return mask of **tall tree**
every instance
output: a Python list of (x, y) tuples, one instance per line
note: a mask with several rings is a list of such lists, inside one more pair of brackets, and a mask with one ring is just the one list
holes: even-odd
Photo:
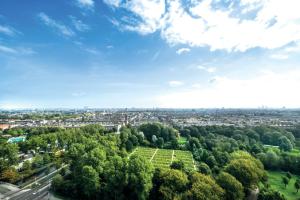
[(124, 194), (124, 190), (127, 184), (127, 170), (126, 172), (127, 164), (127, 160), (122, 158), (119, 156), (114, 156), (111, 160), (107, 161), (105, 165), (104, 172), (103, 170), (104, 179), (106, 183), (104, 187), (105, 192), (104, 190), (105, 196), (108, 200), (109, 199), (121, 200), (125, 198)]
[(152, 165), (149, 161), (142, 157), (135, 155), (133, 155), (129, 160), (127, 172), (128, 172), (128, 194), (129, 199), (137, 199), (144, 200), (148, 198), (149, 192), (152, 187), (152, 182), (153, 172), (154, 170)]
[(244, 187), (248, 187), (249, 188), (254, 185), (256, 187), (260, 180), (261, 181), (263, 177), (265, 172), (264, 171), (262, 163), (258, 160), (256, 159), (246, 152), (240, 151), (232, 153), (232, 159), (229, 164), (225, 167), (225, 171), (229, 173), (242, 183)]
[(229, 174), (225, 172), (221, 172), (223, 173), (220, 173), (216, 180), (217, 180), (217, 183), (225, 190), (225, 194), (226, 200), (243, 200), (245, 195), (244, 194), (244, 189), (242, 185), (236, 178)]
[(297, 194), (300, 188), (300, 179), (297, 179), (295, 182), (294, 186), (297, 192)]
[(85, 197), (90, 198), (92, 199), (96, 194), (99, 189), (100, 185), (99, 180), (99, 175), (95, 169), (93, 167), (89, 166), (84, 166), (82, 169), (81, 174), (78, 181), (79, 181), (78, 184), (80, 187), (80, 189), (85, 196)]
[(282, 182), (285, 186), (286, 189), (286, 185), (287, 186), (289, 182), (289, 178), (285, 176), (283, 177), (282, 178)]
[(220, 200), (224, 199), (225, 193), (225, 191), (209, 176), (198, 173), (194, 173), (191, 177), (191, 189), (187, 192), (187, 196), (186, 194), (187, 199), (202, 200), (208, 200), (206, 199), (213, 200)]
[(170, 170), (165, 170), (160, 173), (159, 178), (160, 185), (158, 189), (158, 192), (161, 199), (170, 200), (177, 199), (186, 189), (189, 181), (188, 180), (187, 175), (183, 172), (178, 170), (172, 169)]
[(280, 150), (285, 151), (291, 151), (293, 148), (293, 146), (290, 140), (285, 136), (281, 136), (279, 139), (279, 146)]

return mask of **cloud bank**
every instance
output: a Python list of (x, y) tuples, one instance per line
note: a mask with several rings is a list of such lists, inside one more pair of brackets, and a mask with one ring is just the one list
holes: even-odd
[(157, 101), (160, 107), (189, 108), (193, 107), (196, 108), (217, 108), (225, 107), (228, 108), (242, 108), (249, 107), (256, 108), (265, 105), (276, 108), (280, 108), (284, 106), (287, 106), (291, 108), (299, 108), (300, 96), (298, 91), (300, 87), (300, 70), (291, 70), (280, 73), (276, 73), (269, 71), (262, 72), (254, 78), (246, 79), (240, 79), (224, 77), (215, 77), (208, 87), (194, 87), (194, 85), (189, 89), (185, 91), (170, 93), (162, 95), (157, 98)]
[(177, 0), (151, 0), (147, 1), (139, 0), (124, 1), (120, 0), (103, 0), (106, 4), (114, 9), (118, 9), (126, 11), (124, 16), (112, 20), (117, 27), (123, 30), (133, 31), (144, 35), (156, 32), (160, 32), (162, 38), (167, 41), (170, 45), (184, 44), (193, 47), (207, 47), (211, 50), (241, 51), (242, 52), (255, 47), (269, 49), (279, 48), (294, 42), (300, 41), (300, 13), (298, 8), (300, 7), (300, 1), (294, 0), (241, 0), (237, 1), (229, 0), (225, 1), (215, 0), (189, 0), (185, 1)]

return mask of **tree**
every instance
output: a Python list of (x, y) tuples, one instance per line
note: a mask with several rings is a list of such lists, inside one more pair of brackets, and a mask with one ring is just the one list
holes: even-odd
[(103, 171), (104, 163), (105, 159), (106, 161), (106, 153), (102, 148), (96, 147), (89, 152), (85, 158), (84, 164), (87, 165), (91, 166), (99, 173), (101, 173)]
[(9, 167), (10, 166), (17, 164), (18, 160), (18, 153), (19, 149), (18, 145), (9, 143), (5, 143), (7, 144), (1, 144), (0, 147), (0, 172)]
[(289, 172), (287, 172), (286, 175), (287, 178), (290, 179), (292, 178), (292, 174)]
[(211, 168), (212, 168), (217, 165), (217, 162), (214, 156), (213, 155), (209, 156), (206, 160), (206, 164)]
[(31, 170), (32, 165), (30, 161), (28, 160), (27, 160), (23, 162), (22, 169), (24, 171)]
[(178, 170), (172, 169), (168, 170), (161, 171), (158, 178), (160, 183), (158, 187), (158, 191), (160, 198), (160, 199), (171, 200), (175, 199), (186, 190), (188, 182), (189, 182), (187, 176), (184, 172)]
[[(151, 140), (154, 134), (157, 137), (155, 138), (160, 137), (161, 133), (161, 131), (162, 125), (158, 123), (145, 123), (147, 124), (142, 124), (139, 128), (139, 130), (143, 132), (144, 134), (144, 135), (148, 141), (151, 141)], [(152, 139), (153, 143), (154, 141)]]
[(80, 187), (80, 189), (85, 196), (89, 198), (92, 198), (97, 192), (100, 186), (99, 180), (99, 176), (97, 172), (93, 167), (85, 165), (82, 169), (78, 184)]
[(40, 155), (36, 155), (33, 160), (32, 165), (34, 168), (39, 168), (43, 166), (44, 164), (43, 157)]
[(281, 136), (279, 139), (279, 149), (283, 151), (291, 151), (293, 148), (293, 146), (290, 140), (285, 136)]
[(274, 170), (278, 168), (279, 166), (280, 161), (280, 157), (272, 150), (269, 150), (265, 153), (259, 153), (257, 156), (261, 161), (264, 165), (266, 169), (272, 169)]
[(152, 137), (151, 141), (154, 143), (156, 143), (157, 139), (157, 136), (156, 135), (152, 135)]
[(164, 144), (164, 139), (161, 137), (159, 137), (156, 142), (157, 146), (160, 148), (162, 148)]
[(210, 175), (211, 174), (211, 170), (209, 166), (205, 163), (203, 163), (203, 162), (199, 164), (198, 168), (200, 173), (207, 175)]
[(259, 192), (258, 196), (258, 200), (286, 200), (285, 196), (281, 194), (277, 191), (275, 191), (269, 188), (264, 188)]
[(295, 182), (294, 186), (297, 192), (297, 194), (300, 188), (300, 179), (297, 179)]
[(184, 163), (182, 160), (178, 160), (180, 161), (176, 161), (172, 162), (171, 166), (170, 164), (171, 169), (184, 170), (184, 166), (185, 168)]
[(137, 146), (139, 144), (139, 140), (137, 136), (135, 135), (131, 135), (129, 138), (130, 141), (132, 142), (133, 146)]
[(256, 159), (246, 152), (240, 151), (232, 153), (232, 159), (229, 164), (225, 167), (225, 171), (229, 173), (242, 183), (244, 187), (248, 187), (249, 188), (253, 185), (257, 185), (262, 179), (264, 175), (264, 171), (262, 163), (260, 161)]
[(196, 172), (197, 173), (192, 174), (190, 182), (191, 182), (191, 188), (186, 194), (187, 199), (204, 200), (208, 200), (206, 199), (213, 200), (217, 200), (224, 199), (225, 191), (209, 176), (201, 174)]
[(225, 190), (225, 194), (226, 200), (243, 200), (245, 195), (244, 194), (244, 189), (242, 185), (236, 178), (229, 174), (225, 172), (221, 172), (217, 178), (216, 180), (219, 185)]
[(51, 189), (55, 191), (59, 191), (62, 187), (63, 181), (63, 177), (59, 174), (58, 174), (54, 176), (51, 183)]
[(152, 187), (153, 168), (151, 163), (149, 161), (142, 157), (135, 155), (133, 155), (130, 159), (129, 161), (127, 170), (128, 174), (128, 183), (127, 187), (128, 191), (128, 198), (131, 199), (139, 199), (144, 200), (148, 198), (149, 192)]
[(122, 128), (121, 131), (120, 136), (121, 142), (123, 146), (125, 145), (129, 138), (129, 136), (131, 133), (130, 134), (130, 129), (126, 128)]
[(106, 162), (104, 173), (104, 180), (106, 183), (104, 187), (105, 195), (106, 199), (119, 199), (121, 200), (125, 198), (124, 194), (124, 190), (127, 184), (127, 174), (126, 170), (127, 166), (127, 160), (122, 158), (119, 156), (114, 156), (110, 161)]
[(15, 168), (9, 168), (5, 170), (4, 170), (1, 175), (1, 180), (6, 181), (12, 183), (16, 182), (18, 180), (19, 176), (19, 175)]
[(286, 189), (286, 185), (287, 186), (289, 182), (289, 178), (285, 176), (283, 177), (282, 178), (282, 182), (285, 186)]
[(129, 140), (127, 141), (126, 142), (126, 149), (128, 152), (132, 151), (134, 146), (133, 147), (133, 143)]
[(171, 139), (171, 146), (173, 149), (177, 149), (179, 147), (179, 143), (177, 139), (173, 139), (172, 141)]
[(191, 137), (188, 142), (187, 145), (187, 147), (189, 150), (193, 150), (193, 148), (199, 148), (200, 146), (200, 144), (198, 138), (192, 137)]

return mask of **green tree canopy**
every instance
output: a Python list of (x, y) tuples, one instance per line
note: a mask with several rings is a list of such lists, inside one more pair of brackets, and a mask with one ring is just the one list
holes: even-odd
[(213, 200), (219, 200), (224, 199), (225, 193), (225, 192), (210, 176), (204, 175), (200, 173), (193, 173), (191, 177), (191, 188), (187, 193), (186, 195), (187, 199), (198, 200), (208, 200), (206, 199)]
[(130, 159), (129, 161), (127, 170), (128, 174), (128, 180), (129, 198), (132, 199), (139, 199), (143, 200), (148, 198), (149, 192), (152, 187), (153, 167), (151, 163), (147, 160), (146, 159), (136, 155), (133, 155)]
[(249, 153), (241, 151), (237, 151), (232, 154), (232, 159), (229, 164), (225, 167), (225, 171), (229, 173), (242, 183), (244, 187), (250, 188), (252, 186), (257, 186), (259, 182), (260, 181), (261, 181), (264, 175), (264, 170), (263, 166), (261, 162), (250, 155)]
[(225, 190), (225, 194), (226, 200), (243, 200), (245, 195), (244, 193), (244, 189), (241, 183), (233, 176), (228, 173), (224, 172), (221, 172), (216, 179), (218, 184)]

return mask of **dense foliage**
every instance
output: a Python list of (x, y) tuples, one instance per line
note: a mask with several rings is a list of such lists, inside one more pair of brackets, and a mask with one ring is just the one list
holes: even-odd
[[(279, 128), (261, 126), (257, 127), (198, 126), (180, 127), (175, 128), (157, 123), (144, 124), (139, 127), (123, 126), (119, 133), (107, 130), (99, 125), (91, 125), (79, 128), (53, 128), (49, 127), (31, 128), (15, 128), (6, 130), (1, 134), (9, 134), (13, 136), (26, 135), (26, 141), (15, 144), (4, 142), (0, 145), (0, 162), (1, 180), (15, 183), (20, 181), (20, 177), (31, 176), (39, 170), (44, 170), (48, 165), (63, 166), (68, 166), (54, 177), (52, 183), (52, 190), (62, 195), (77, 199), (195, 199), (200, 200), (209, 199), (240, 200), (255, 193), (257, 188), (261, 188), (257, 199), (285, 199), (281, 194), (269, 188), (267, 175), (265, 169), (276, 170), (281, 170), (295, 174), (300, 174), (300, 156), (291, 151), (297, 146), (298, 128), (288, 130)], [(187, 169), (182, 160), (176, 160), (170, 164), (170, 169), (155, 168), (149, 160), (131, 153), (139, 146), (145, 146), (157, 148), (165, 148), (191, 151), (195, 160), (196, 170)], [(30, 153), (34, 156), (32, 160), (23, 162), (20, 168), (16, 167), (20, 161), (19, 153)], [(291, 174), (287, 173), (282, 179), (283, 184), (288, 184)], [(294, 183), (296, 193), (300, 187), (300, 181)], [(179, 143), (180, 137), (186, 138), (185, 143)]]

